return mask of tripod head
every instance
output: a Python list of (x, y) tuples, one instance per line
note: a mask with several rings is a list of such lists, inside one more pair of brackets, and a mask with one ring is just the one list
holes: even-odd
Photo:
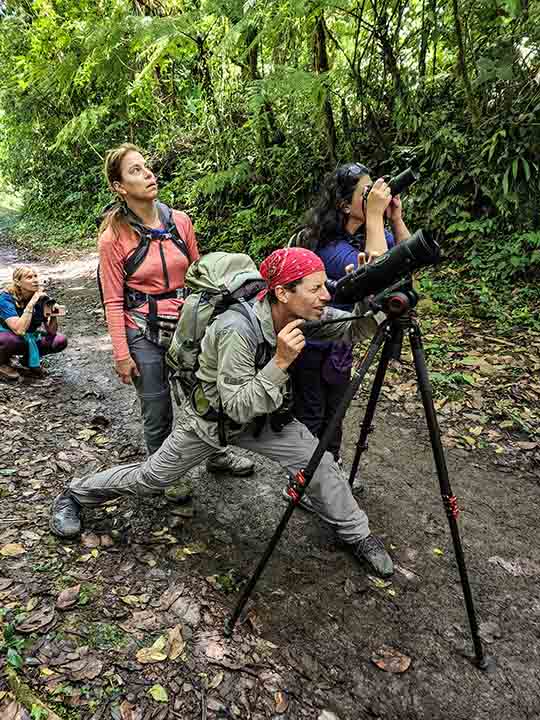
[(408, 275), (378, 294), (367, 298), (365, 302), (367, 308), (366, 312), (360, 315), (350, 315), (349, 317), (326, 320), (305, 320), (301, 327), (303, 334), (307, 337), (313, 336), (319, 328), (325, 325), (350, 321), (361, 320), (374, 315), (379, 312), (385, 313), (389, 319), (396, 320), (405, 316), (409, 319), (411, 310), (418, 304), (419, 296), (412, 286), (412, 276)]
[(391, 319), (396, 319), (402, 317), (411, 311), (417, 304), (419, 300), (419, 296), (413, 287), (411, 274), (368, 300), (368, 306), (372, 312), (382, 311)]

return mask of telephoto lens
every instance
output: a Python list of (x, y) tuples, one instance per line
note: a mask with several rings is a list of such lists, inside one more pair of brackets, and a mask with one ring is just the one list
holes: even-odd
[(407, 239), (399, 243), (372, 262), (343, 277), (335, 283), (327, 283), (327, 287), (333, 296), (333, 302), (341, 304), (354, 303), (383, 290), (420, 267), (438, 264), (441, 258), (440, 247), (430, 233), (418, 230)]
[(418, 176), (410, 167), (388, 181), (388, 185), (392, 196), (398, 195), (405, 190), (411, 185), (418, 180)]

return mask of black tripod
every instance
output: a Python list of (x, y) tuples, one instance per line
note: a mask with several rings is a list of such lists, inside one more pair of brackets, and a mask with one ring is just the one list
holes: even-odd
[(225, 635), (231, 635), (238, 619), (284, 530), (294, 510), (300, 501), (316, 470), (333, 435), (335, 427), (340, 423), (381, 347), (383, 348), (368, 402), (349, 479), (351, 486), (356, 475), (361, 455), (367, 448), (367, 438), (390, 359), (400, 357), (404, 335), (409, 336), (419, 388), (421, 395), (443, 501), (449, 524), (469, 622), (474, 650), (474, 661), (481, 670), (492, 671), (495, 666), (493, 659), (488, 657), (484, 653), (481, 641), (457, 523), (459, 510), (450, 486), (423, 348), (420, 329), (414, 309), (418, 301), (418, 296), (407, 279), (379, 297), (375, 308), (382, 309), (388, 317), (379, 327), (366, 353), (357, 367), (340, 405), (317, 446), (305, 469), (297, 474), (288, 489), (290, 502), (252, 576), (246, 585), (231, 616), (225, 623)]

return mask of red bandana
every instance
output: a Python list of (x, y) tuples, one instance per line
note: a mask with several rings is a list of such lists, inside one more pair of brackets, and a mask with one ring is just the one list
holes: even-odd
[(268, 287), (257, 295), (257, 300), (262, 300), (268, 291), (273, 289), (277, 286), (286, 284), (302, 278), (316, 272), (324, 271), (325, 267), (321, 259), (314, 252), (302, 248), (295, 247), (276, 250), (263, 261), (260, 267), (260, 272)]

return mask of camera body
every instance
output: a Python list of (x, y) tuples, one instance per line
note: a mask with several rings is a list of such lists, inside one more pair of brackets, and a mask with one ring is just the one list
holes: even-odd
[[(388, 180), (388, 185), (390, 189), (392, 197), (398, 195), (409, 187), (418, 179), (418, 175), (413, 171), (411, 167), (408, 167), (402, 172)], [(366, 199), (374, 184), (366, 187), (363, 195), (365, 200)]]
[(42, 306), (43, 312), (44, 317), (56, 317), (65, 316), (66, 313), (66, 309), (64, 305), (58, 305), (55, 299), (45, 294), (39, 301), (38, 305)]

